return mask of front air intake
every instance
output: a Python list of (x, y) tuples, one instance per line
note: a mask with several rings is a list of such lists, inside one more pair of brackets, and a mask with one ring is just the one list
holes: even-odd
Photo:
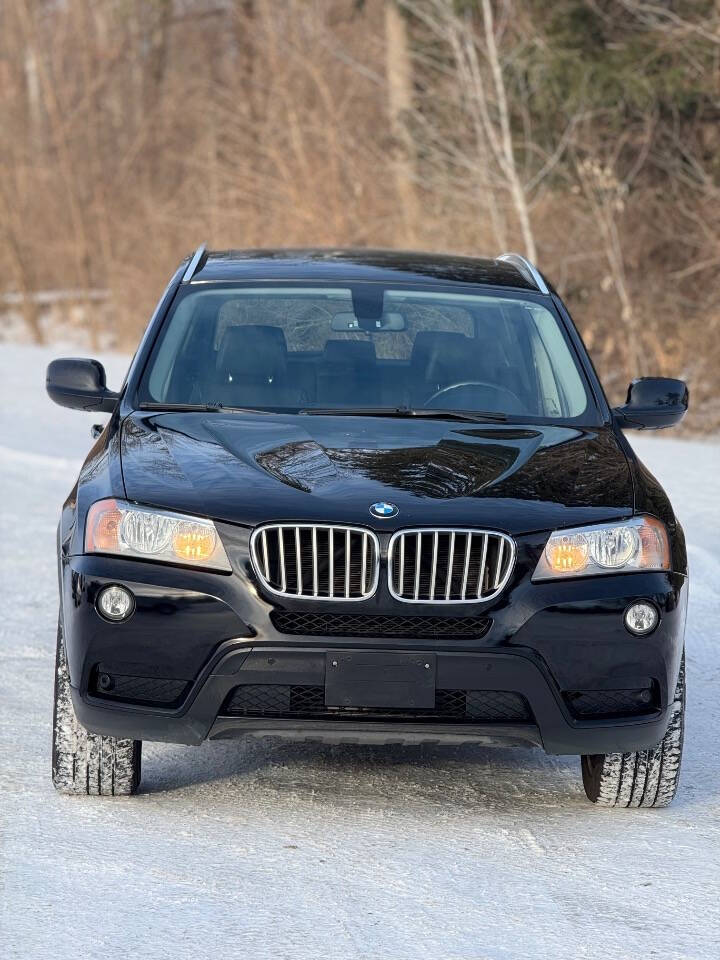
[(313, 524), (288, 525), (274, 524), (255, 529), (251, 539), (251, 558), (256, 575), (267, 589), (278, 595), (320, 600), (350, 601), (367, 599), (375, 593), (378, 581), (379, 557), (379, 542), (374, 533), (360, 528)]
[(401, 638), (405, 637), (414, 638), (426, 637), (437, 638), (482, 638), (488, 631), (493, 621), (486, 617), (460, 617), (444, 615), (440, 616), (390, 615), (343, 613), (333, 613), (324, 608), (299, 612), (279, 610), (271, 611), (270, 618), (274, 627), (281, 633), (292, 635), (325, 636), (334, 637)]
[(392, 595), (400, 601), (434, 604), (489, 601), (499, 594), (508, 581), (515, 558), (515, 544), (511, 538), (503, 533), (462, 529), (416, 529), (401, 531), (392, 536), (389, 547), (389, 584)]
[(341, 707), (325, 705), (325, 686), (265, 684), (238, 685), (229, 693), (220, 712), (221, 716), (246, 717), (298, 718), (319, 720), (381, 722), (445, 722), (474, 724), (493, 723), (533, 722), (533, 715), (525, 697), (515, 692), (487, 690), (436, 689), (434, 706), (426, 708), (372, 708), (357, 706)]

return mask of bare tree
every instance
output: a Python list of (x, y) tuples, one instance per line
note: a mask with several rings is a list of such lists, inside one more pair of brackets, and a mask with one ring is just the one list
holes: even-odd
[[(674, 4), (652, 0), (583, 0), (577, 18), (553, 18), (534, 0), (65, 0), (4, 0), (0, 12), (0, 303), (22, 304), (22, 323), (33, 340), (54, 335), (55, 329), (36, 304), (59, 291), (59, 304), (71, 304), (70, 290), (92, 288), (73, 312), (83, 320), (85, 337), (99, 345), (134, 343), (173, 264), (202, 239), (216, 246), (397, 245), (484, 252), (515, 248), (541, 260), (575, 313), (611, 389), (639, 371), (688, 374), (705, 424), (720, 422), (717, 400), (720, 333), (720, 191), (717, 86), (720, 69), (720, 2)], [(11, 333), (0, 315), (0, 338)]]
[(621, 6), (652, 30), (659, 30), (680, 42), (689, 37), (696, 37), (714, 44), (720, 44), (720, 3), (715, 0), (714, 10), (706, 10), (694, 18), (680, 13), (668, 3), (664, 4), (637, 0), (618, 0)]
[(622, 323), (626, 329), (626, 335), (623, 339), (625, 353), (627, 360), (627, 371), (631, 376), (641, 374), (644, 366), (644, 356), (640, 341), (640, 325), (637, 311), (630, 293), (627, 277), (624, 252), (618, 222), (625, 209), (625, 199), (628, 187), (626, 183), (619, 179), (612, 167), (593, 158), (587, 157), (576, 162), (577, 175), (594, 223), (601, 238), (609, 273), (609, 284), (616, 292), (620, 303)]
[(390, 131), (393, 139), (392, 152), (392, 164), (397, 193), (400, 203), (400, 225), (396, 237), (401, 244), (412, 246), (416, 241), (419, 212), (415, 166), (415, 145), (408, 124), (413, 108), (412, 81), (412, 62), (409, 44), (407, 19), (398, 7), (396, 0), (385, 0), (385, 29), (386, 69)]
[[(458, 13), (452, 0), (428, 0), (418, 3), (402, 0), (406, 9), (423, 22), (448, 49), (452, 57), (449, 81), (460, 99), (461, 113), (473, 135), (474, 157), (470, 159), (463, 148), (455, 159), (477, 178), (476, 195), (484, 198), (498, 246), (505, 248), (509, 244), (505, 210), (509, 208), (514, 214), (524, 251), (533, 261), (537, 258), (537, 247), (531, 221), (529, 191), (523, 179), (518, 158), (518, 149), (527, 151), (528, 143), (520, 142), (513, 132), (507, 77), (511, 59), (501, 46), (506, 31), (498, 24), (490, 0), (481, 0), (479, 23), (470, 8)], [(506, 196), (504, 204), (497, 198), (498, 191)], [(536, 176), (534, 186), (540, 182)]]

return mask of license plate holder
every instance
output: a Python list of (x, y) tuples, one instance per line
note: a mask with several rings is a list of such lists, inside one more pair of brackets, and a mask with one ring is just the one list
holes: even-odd
[(435, 708), (436, 655), (395, 652), (386, 653), (373, 651), (341, 650), (326, 654), (325, 706), (384, 708)]

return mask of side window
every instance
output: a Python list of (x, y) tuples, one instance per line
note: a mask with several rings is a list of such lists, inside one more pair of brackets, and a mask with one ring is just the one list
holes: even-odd
[(496, 351), (500, 351), (504, 365), (504, 376), (500, 382), (509, 387), (522, 402), (527, 413), (534, 416), (544, 415), (532, 341), (531, 325), (525, 307), (511, 302), (499, 305), (493, 322), (494, 344), (488, 337), (486, 345)]
[(158, 352), (157, 359), (152, 369), (148, 383), (151, 395), (155, 397), (167, 397), (171, 381), (174, 373), (178, 358), (183, 356), (182, 346), (186, 341), (194, 313), (194, 304), (192, 299), (188, 298), (180, 304), (174, 316), (172, 324), (165, 328), (162, 344), (162, 349)]
[(322, 351), (331, 333), (331, 324), (335, 314), (353, 312), (350, 290), (339, 288), (330, 295), (320, 289), (316, 297), (306, 291), (289, 290), (290, 296), (284, 297), (261, 290), (249, 290), (225, 300), (219, 308), (214, 347), (217, 351), (228, 328), (235, 326), (260, 325), (277, 327), (283, 331), (288, 350), (292, 352)]
[(532, 333), (534, 356), (545, 411), (548, 416), (579, 416), (585, 411), (587, 404), (587, 395), (575, 362), (557, 321), (548, 311), (541, 307), (528, 307), (528, 312), (532, 318)]
[(553, 417), (561, 416), (563, 412), (563, 405), (561, 395), (553, 371), (547, 351), (535, 327), (531, 333), (531, 339), (535, 369), (538, 381), (542, 411), (545, 415)]

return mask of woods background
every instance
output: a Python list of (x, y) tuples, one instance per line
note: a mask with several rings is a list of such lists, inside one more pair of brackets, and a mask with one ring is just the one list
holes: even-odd
[(73, 342), (85, 348), (133, 348), (173, 268), (201, 241), (213, 248), (304, 245), (385, 246), (493, 255), (512, 248), (536, 260), (569, 304), (614, 402), (620, 401), (631, 376), (656, 373), (687, 378), (691, 389), (690, 429), (718, 429), (720, 419), (720, 0), (181, 0), (1, 0), (0, 5), (0, 338)]

